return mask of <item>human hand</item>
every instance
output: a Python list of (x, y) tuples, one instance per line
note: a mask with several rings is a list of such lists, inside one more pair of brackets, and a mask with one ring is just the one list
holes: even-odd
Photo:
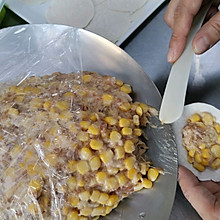
[[(172, 35), (170, 41), (169, 49), (167, 57), (168, 62), (175, 62), (179, 57), (182, 53), (184, 49), (188, 33), (189, 33), (194, 16), (196, 15), (203, 3), (204, 5), (208, 1), (198, 0), (171, 0), (169, 4), (166, 12), (164, 16), (164, 20), (172, 30)], [(216, 43), (220, 40), (220, 11), (218, 11), (218, 6), (220, 2), (219, 0), (214, 2), (212, 6), (207, 14), (205, 21), (207, 21), (201, 28), (197, 33), (194, 38), (192, 44), (193, 49), (196, 54), (201, 54), (210, 48)]]
[(211, 181), (205, 181), (201, 182), (195, 177), (193, 173), (186, 168), (182, 166), (179, 166), (179, 184), (182, 190), (184, 195), (201, 217), (202, 219), (207, 220), (220, 220), (220, 181), (219, 183)]

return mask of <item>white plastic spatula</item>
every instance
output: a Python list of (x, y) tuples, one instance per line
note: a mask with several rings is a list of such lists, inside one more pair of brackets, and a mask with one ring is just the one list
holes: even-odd
[(159, 118), (161, 122), (167, 124), (172, 123), (178, 119), (182, 115), (185, 99), (187, 85), (194, 52), (192, 48), (192, 41), (196, 33), (199, 29), (205, 17), (205, 16), (213, 1), (210, 1), (209, 3), (203, 6), (195, 17), (190, 31), (188, 37), (185, 48), (182, 54), (178, 60), (172, 66), (163, 97), (159, 114)]

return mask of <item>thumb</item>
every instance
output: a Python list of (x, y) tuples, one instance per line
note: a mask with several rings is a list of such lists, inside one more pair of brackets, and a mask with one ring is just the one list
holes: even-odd
[(194, 38), (193, 42), (192, 43), (193, 49), (196, 54), (201, 54), (206, 51), (210, 48), (220, 40), (220, 11), (217, 12), (208, 22), (203, 25)]

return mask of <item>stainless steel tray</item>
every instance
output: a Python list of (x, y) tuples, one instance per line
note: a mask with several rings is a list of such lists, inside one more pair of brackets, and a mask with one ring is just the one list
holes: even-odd
[[(73, 72), (83, 70), (95, 71), (104, 74), (108, 74), (116, 77), (132, 85), (134, 92), (134, 99), (144, 102), (153, 106), (158, 109), (160, 105), (161, 99), (160, 95), (154, 84), (140, 66), (126, 53), (121, 49), (112, 43), (96, 35), (84, 30), (60, 25), (22, 25), (0, 30), (0, 62), (1, 66), (0, 71), (0, 84), (6, 82), (13, 83), (17, 83), (26, 77), (33, 75), (43, 75), (52, 73), (58, 71), (65, 73)], [(152, 122), (157, 128), (148, 127), (145, 131), (148, 137), (149, 156), (154, 162), (154, 165), (162, 167), (165, 171), (165, 175), (162, 174), (152, 189), (138, 192), (121, 202), (119, 206), (109, 215), (102, 219), (121, 220), (129, 220), (142, 219), (153, 220), (168, 219), (172, 208), (176, 189), (177, 175), (177, 151), (171, 126), (162, 126), (157, 118), (153, 118)]]

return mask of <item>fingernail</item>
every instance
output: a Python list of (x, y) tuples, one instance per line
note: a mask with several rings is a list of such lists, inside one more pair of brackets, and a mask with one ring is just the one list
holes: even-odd
[(194, 51), (196, 54), (200, 54), (204, 52), (208, 49), (209, 49), (211, 45), (207, 37), (203, 36), (204, 37), (200, 37), (196, 42), (194, 47)]
[(172, 48), (170, 48), (167, 55), (167, 61), (170, 63), (172, 63), (174, 59), (174, 52)]

